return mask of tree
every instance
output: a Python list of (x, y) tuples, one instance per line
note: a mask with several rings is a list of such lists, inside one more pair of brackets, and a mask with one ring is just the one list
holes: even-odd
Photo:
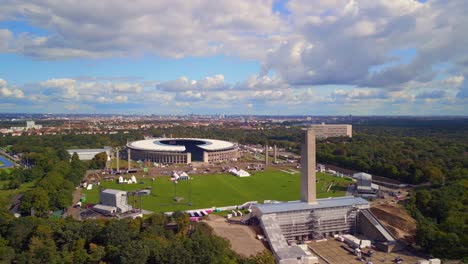
[(84, 239), (80, 239), (76, 241), (74, 246), (73, 248), (72, 255), (73, 263), (86, 263), (88, 256), (86, 249), (84, 248), (85, 244), (85, 240)]
[(91, 162), (91, 168), (96, 169), (102, 169), (106, 166), (107, 160), (107, 154), (106, 152), (102, 152), (97, 154), (93, 158)]
[(90, 262), (95, 263), (99, 263), (104, 257), (106, 253), (104, 247), (93, 243), (90, 243), (89, 246), (89, 254), (88, 258)]
[(34, 209), (35, 215), (40, 216), (47, 216), (49, 209), (49, 197), (47, 192), (42, 188), (38, 187), (25, 193), (21, 200), (20, 211), (25, 214), (30, 214), (32, 209)]
[(9, 246), (8, 245), (8, 241), (6, 240), (1, 236), (0, 237), (0, 263), (11, 263), (15, 256), (15, 252), (13, 248)]
[(56, 246), (54, 240), (50, 239), (42, 239), (34, 236), (31, 240), (29, 247), (29, 263), (36, 263), (40, 264), (45, 263), (58, 263), (59, 261)]

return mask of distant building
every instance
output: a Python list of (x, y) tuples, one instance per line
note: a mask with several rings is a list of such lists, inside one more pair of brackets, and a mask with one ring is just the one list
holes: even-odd
[(352, 137), (352, 125), (344, 124), (328, 124), (322, 123), (318, 125), (313, 125), (309, 127), (314, 131), (317, 138), (339, 137)]
[(77, 153), (80, 160), (91, 160), (99, 153), (106, 152), (108, 159), (110, 158), (111, 154), (111, 148), (109, 147), (104, 147), (106, 148), (98, 149), (68, 149), (67, 151), (70, 155), (71, 156), (75, 153)]
[(11, 127), (11, 130), (14, 131), (26, 131), (32, 129), (38, 129), (36, 130), (42, 129), (42, 125), (36, 125), (34, 121), (26, 121), (26, 127)]

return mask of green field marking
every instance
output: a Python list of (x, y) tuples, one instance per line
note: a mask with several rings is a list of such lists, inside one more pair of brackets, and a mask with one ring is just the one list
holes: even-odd
[[(192, 180), (179, 181), (177, 185), (177, 197), (185, 197), (178, 205), (173, 201), (174, 193), (174, 185), (168, 176), (161, 177), (157, 177), (154, 183), (153, 195), (142, 197), (142, 208), (157, 212), (164, 211), (187, 210), (200, 208), (219, 207), (233, 205), (238, 205), (248, 201), (255, 201), (262, 202), (265, 200), (273, 200), (288, 201), (300, 199), (300, 173), (291, 174), (276, 170), (268, 170), (264, 172), (256, 172), (250, 177), (239, 178), (229, 174), (216, 174), (194, 175)], [(320, 173), (317, 173), (318, 185), (317, 184), (318, 198), (336, 197), (345, 195), (346, 189), (351, 180)], [(101, 187), (105, 188), (131, 191), (151, 187), (152, 180), (148, 178), (138, 178), (138, 182), (144, 181), (144, 184), (119, 184), (115, 181), (111, 182), (101, 181)], [(88, 203), (97, 203), (99, 200), (98, 189), (95, 185), (93, 190), (84, 190), (83, 192), (86, 197)], [(188, 206), (190, 185), (192, 194), (192, 206)], [(327, 187), (334, 180), (335, 184), (328, 193), (326, 191)]]

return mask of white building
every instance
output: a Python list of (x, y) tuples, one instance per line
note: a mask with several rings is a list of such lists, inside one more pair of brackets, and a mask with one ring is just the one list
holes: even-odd
[(116, 213), (114, 212), (123, 213), (132, 210), (132, 206), (128, 204), (127, 196), (127, 192), (119, 190), (105, 189), (100, 194), (100, 204), (95, 206), (94, 209), (100, 212), (105, 213)]
[(372, 196), (376, 195), (379, 189), (379, 187), (377, 184), (373, 184), (372, 181), (372, 175), (362, 172), (358, 173), (353, 174), (353, 178), (356, 179), (357, 183), (357, 188), (358, 194), (364, 195), (367, 196)]
[(104, 147), (106, 148), (98, 149), (68, 149), (67, 151), (70, 155), (71, 156), (75, 153), (77, 153), (80, 160), (91, 160), (99, 153), (106, 152), (108, 159), (109, 160), (110, 160), (111, 152), (111, 148), (109, 147)]

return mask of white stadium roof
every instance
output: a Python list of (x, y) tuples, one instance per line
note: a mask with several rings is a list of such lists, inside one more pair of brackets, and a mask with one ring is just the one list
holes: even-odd
[(180, 152), (184, 152), (186, 149), (184, 145), (171, 145), (162, 143), (161, 141), (178, 141), (182, 140), (193, 141), (200, 141), (204, 143), (197, 145), (200, 148), (209, 151), (223, 150), (235, 147), (235, 144), (227, 141), (211, 139), (191, 138), (157, 138), (155, 139), (150, 139), (131, 142), (127, 144), (127, 147), (133, 149), (155, 151)]

